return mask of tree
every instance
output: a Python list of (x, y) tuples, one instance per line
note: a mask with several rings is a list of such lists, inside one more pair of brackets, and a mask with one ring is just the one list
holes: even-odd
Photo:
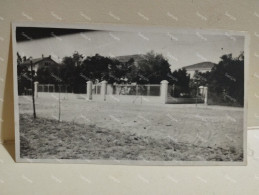
[(169, 77), (169, 84), (174, 85), (174, 87), (173, 92), (171, 89), (171, 95), (175, 97), (179, 97), (180, 95), (185, 96), (183, 95), (187, 96), (189, 94), (190, 90), (189, 85), (190, 79), (187, 73), (186, 69), (183, 68), (181, 69), (176, 70), (168, 75)]
[(109, 67), (111, 63), (111, 59), (107, 57), (104, 57), (98, 54), (94, 55), (96, 56), (92, 56), (88, 57), (83, 61), (82, 66), (82, 72), (88, 79), (93, 81), (94, 82), (99, 82), (103, 80), (107, 80), (109, 76)]
[(221, 57), (221, 61), (217, 64), (219, 65), (214, 66), (208, 78), (209, 80), (209, 86), (210, 90), (220, 96), (224, 101), (225, 102), (230, 104), (231, 105), (239, 105), (243, 106), (244, 102), (244, 54), (242, 51), (241, 53), (238, 57), (234, 58), (233, 59), (232, 54), (224, 55)]
[(221, 56), (221, 59), (218, 64), (215, 65), (210, 72), (203, 73), (199, 72), (196, 72), (191, 80), (190, 84), (190, 88), (193, 89), (198, 86), (208, 86), (209, 90), (209, 103), (214, 104), (220, 104), (238, 106), (243, 106), (244, 102), (244, 51), (239, 56), (235, 58), (233, 58), (232, 54), (228, 54)]
[(26, 90), (31, 88), (31, 76), (30, 72), (26, 66), (22, 64), (23, 60), (23, 59), (27, 59), (26, 56), (22, 57), (21, 56), (17, 51), (17, 71), (18, 87), (18, 94), (21, 95), (27, 92), (26, 91)]
[(58, 74), (60, 75), (62, 82), (63, 83), (69, 85), (70, 85), (72, 92), (77, 93), (84, 93), (86, 89), (86, 86), (85, 81), (80, 75), (82, 62), (83, 60), (83, 55), (78, 53), (79, 52), (74, 52), (72, 56), (64, 57), (60, 66), (58, 70)]
[(59, 76), (58, 68), (57, 66), (49, 67), (41, 66), (43, 67), (39, 67), (39, 69), (37, 71), (37, 75), (36, 79), (39, 83), (44, 84), (56, 84), (60, 81), (57, 80), (58, 74)]
[(23, 61), (23, 60), (19, 53), (17, 51), (17, 65), (20, 65)]
[(141, 57), (141, 58), (137, 63), (133, 63), (129, 71), (131, 71), (127, 75), (129, 81), (132, 82), (136, 82), (142, 84), (147, 84), (145, 83), (154, 84), (158, 84), (163, 80), (168, 80), (168, 76), (171, 72), (170, 68), (170, 64), (168, 62), (163, 56), (162, 54), (156, 54), (152, 51), (151, 51)]
[(196, 97), (198, 88), (201, 86), (208, 87), (209, 81), (210, 81), (209, 79), (210, 73), (209, 71), (205, 72), (203, 72), (195, 71), (193, 78), (189, 80), (191, 81), (189, 82), (190, 96), (192, 97)]

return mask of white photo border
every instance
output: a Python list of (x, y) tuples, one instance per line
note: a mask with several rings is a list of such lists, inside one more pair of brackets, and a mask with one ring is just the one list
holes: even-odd
[[(14, 104), (15, 138), (15, 158), (16, 162), (23, 163), (62, 163), (60, 164), (69, 163), (75, 164), (80, 163), (90, 164), (113, 165), (121, 165), (154, 166), (168, 166), (172, 165), (191, 166), (242, 166), (247, 165), (247, 117), (248, 101), (247, 97), (248, 91), (248, 85), (249, 56), (250, 34), (246, 31), (237, 31), (220, 29), (206, 29), (202, 28), (198, 29), (190, 28), (185, 28), (158, 26), (129, 25), (109, 24), (104, 24), (98, 23), (94, 24), (76, 23), (72, 24), (60, 23), (24, 22), (12, 22), (12, 41), (13, 63), (13, 80)], [(244, 107), (243, 134), (243, 161), (238, 162), (234, 161), (155, 161), (133, 160), (100, 160), (66, 159), (26, 159), (20, 157), (20, 146), (19, 117), (18, 94), (17, 69), (16, 52), (17, 52), (16, 33), (16, 27), (31, 27), (60, 28), (83, 29), (103, 30), (116, 31), (139, 32), (170, 32), (170, 30), (176, 32), (186, 33), (191, 32), (195, 32), (210, 34), (221, 35), (219, 34), (226, 35), (226, 33), (233, 35), (237, 35), (244, 36), (245, 41), (244, 48), (245, 63), (244, 64)]]

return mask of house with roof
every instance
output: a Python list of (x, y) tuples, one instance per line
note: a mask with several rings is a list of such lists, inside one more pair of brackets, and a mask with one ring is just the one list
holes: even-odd
[(210, 71), (208, 72), (210, 72), (214, 66), (215, 64), (216, 63), (208, 62), (202, 62), (198, 63), (191, 65), (183, 67), (184, 68), (185, 68), (187, 72), (190, 76), (191, 79), (193, 77), (195, 72), (197, 71), (203, 73)]
[(47, 57), (44, 57), (43, 54), (41, 58), (29, 59), (25, 61), (18, 65), (22, 66), (26, 66), (29, 71), (31, 71), (31, 62), (33, 66), (33, 70), (37, 73), (38, 69), (44, 67), (52, 69), (51, 68), (58, 65), (58, 63), (54, 61), (51, 57), (51, 55)]
[(134, 61), (134, 65), (135, 65), (137, 66), (140, 61), (143, 60), (144, 56), (145, 55), (139, 54), (135, 54), (131, 55), (127, 55), (121, 56), (117, 56), (116, 59), (121, 62), (124, 63), (129, 62), (132, 58)]

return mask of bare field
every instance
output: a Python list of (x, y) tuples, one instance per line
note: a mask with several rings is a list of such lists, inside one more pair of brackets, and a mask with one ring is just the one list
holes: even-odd
[(83, 99), (74, 99), (62, 100), (61, 105), (61, 116), (62, 122), (57, 122), (58, 110), (58, 100), (54, 97), (36, 99), (37, 120), (32, 120), (32, 110), (31, 99), (28, 97), (19, 97), (20, 121), (21, 149), (21, 158), (37, 159), (42, 158), (47, 159), (51, 158), (64, 159), (107, 159), (130, 160), (141, 160), (168, 161), (176, 160), (189, 161), (243, 161), (243, 109), (239, 108), (217, 107), (205, 107), (202, 105), (179, 105), (139, 104), (112, 102), (103, 102), (87, 101)]

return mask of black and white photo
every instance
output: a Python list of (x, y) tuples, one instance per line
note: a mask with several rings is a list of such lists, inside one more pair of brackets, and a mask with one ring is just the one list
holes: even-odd
[(51, 24), (42, 25), (21, 23), (13, 25), (13, 44), (16, 144), (16, 161), (21, 162), (70, 162), (106, 164), (169, 165), (244, 165), (246, 161), (246, 107), (247, 37), (246, 33), (220, 30), (178, 29), (163, 27), (149, 27), (102, 25), (58, 25)]

